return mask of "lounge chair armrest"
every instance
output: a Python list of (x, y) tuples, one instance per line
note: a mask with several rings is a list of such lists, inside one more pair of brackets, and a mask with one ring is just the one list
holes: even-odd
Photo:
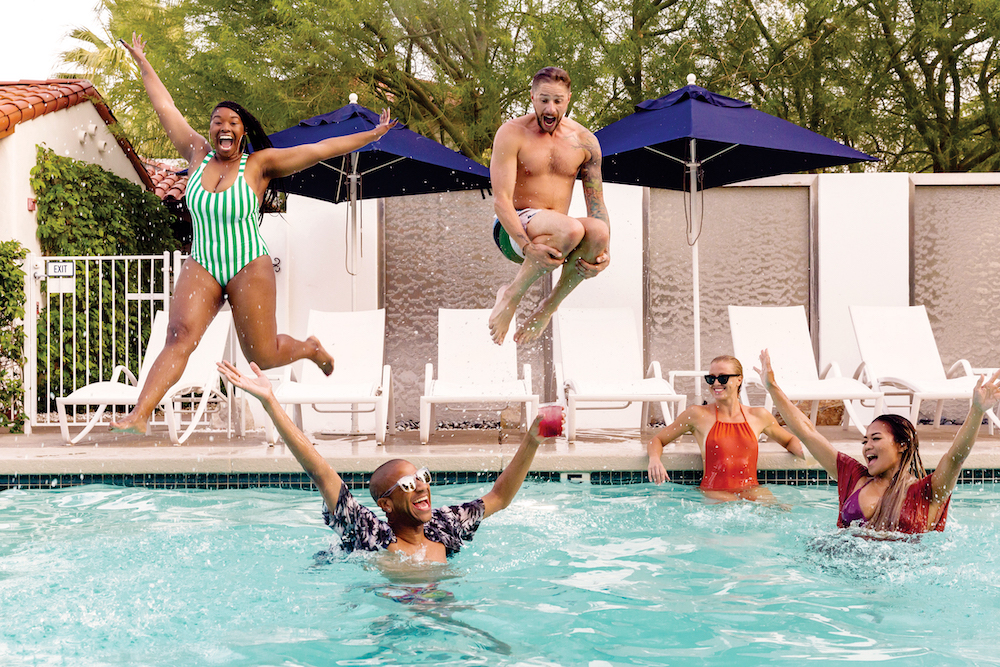
[(703, 370), (676, 370), (668, 372), (668, 382), (677, 392), (677, 386), (676, 379), (679, 377), (695, 378), (696, 390), (697, 388), (698, 379), (705, 375), (707, 372)]
[(857, 380), (873, 388), (874, 388), (874, 380), (870, 378), (866, 363), (862, 361), (853, 374), (853, 379)]
[(952, 378), (964, 376), (974, 375), (974, 373), (970, 363), (965, 359), (958, 359), (949, 369), (946, 374), (948, 378)]
[(654, 360), (650, 364), (647, 370), (646, 374), (646, 378), (651, 378), (662, 379), (662, 375), (661, 366), (659, 362)]
[(113, 370), (111, 382), (119, 382), (123, 373), (132, 386), (138, 385), (137, 377), (126, 367), (122, 365), (117, 365)]
[(820, 379), (833, 378), (837, 378), (842, 377), (842, 374), (839, 365), (835, 360), (829, 363), (820, 376)]
[(433, 381), (433, 364), (429, 362), (425, 365), (425, 383), (424, 394), (428, 396), (431, 392), (431, 389)]

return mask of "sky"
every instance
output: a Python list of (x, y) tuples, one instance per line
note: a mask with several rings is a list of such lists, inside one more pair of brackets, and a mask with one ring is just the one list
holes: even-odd
[(3, 43), (4, 58), (0, 58), (0, 81), (15, 81), (25, 79), (48, 79), (61, 70), (59, 54), (78, 45), (66, 35), (75, 27), (89, 27), (100, 35), (100, 23), (96, 10), (97, 0), (19, 0), (4, 4), (11, 5), (4, 9), (5, 28)]

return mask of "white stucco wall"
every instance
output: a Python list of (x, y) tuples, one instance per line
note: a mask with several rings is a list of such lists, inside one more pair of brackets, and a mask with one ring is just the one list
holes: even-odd
[[(304, 335), (310, 309), (329, 311), (367, 310), (377, 308), (378, 300), (378, 212), (376, 199), (358, 202), (358, 219), (360, 256), (356, 274), (356, 304), (352, 309), (352, 277), (348, 271), (348, 234), (350, 215), (349, 203), (335, 204), (292, 194), (288, 199), (286, 213), (268, 215), (261, 229), (273, 257), (280, 260), (280, 270), (277, 275), (280, 303), (286, 288), (287, 310), (287, 331), (296, 336)], [(279, 331), (283, 323), (279, 314)]]
[[(358, 219), (360, 259), (356, 272), (356, 306), (352, 309), (352, 277), (348, 271), (348, 233), (350, 218), (350, 204), (335, 204), (292, 194), (288, 200), (285, 214), (268, 214), (260, 228), (273, 260), (277, 260), (279, 268), (275, 275), (277, 288), (276, 315), (278, 331), (304, 340), (310, 310), (335, 311), (368, 310), (378, 308), (378, 216), (377, 199), (358, 202)], [(350, 429), (350, 417), (341, 415), (320, 415), (307, 406), (303, 406), (303, 423), (308, 431)], [(266, 417), (258, 402), (247, 403), (252, 412), (255, 426), (263, 424)], [(363, 429), (374, 429), (374, 418), (364, 413), (358, 422)], [(278, 378), (283, 371), (277, 368), (271, 375)], [(239, 366), (249, 368), (247, 362), (241, 358)]]
[[(17, 124), (14, 133), (0, 139), (0, 239), (16, 239), (30, 251), (36, 253), (40, 252), (36, 234), (36, 212), (28, 211), (28, 199), (34, 197), (29, 182), (31, 169), (36, 164), (36, 146), (43, 143), (59, 155), (97, 164), (106, 170), (140, 185), (141, 179), (92, 103), (84, 102), (71, 107), (50, 113)], [(88, 132), (82, 142), (80, 136), (82, 132)]]
[(821, 371), (831, 361), (838, 362), (844, 375), (852, 375), (861, 363), (849, 311), (850, 305), (908, 306), (910, 290), (910, 175), (905, 173), (878, 174), (822, 174), (818, 176), (816, 217), (818, 249), (817, 266), (818, 275), (819, 365)]
[[(583, 282), (563, 302), (564, 306), (578, 308), (629, 308), (634, 313), (638, 343), (641, 356), (643, 323), (643, 259), (642, 239), (643, 211), (643, 187), (606, 183), (604, 187), (604, 197), (610, 220), (612, 233), (611, 248), (611, 264), (598, 276)], [(577, 411), (577, 427), (583, 428), (617, 426), (635, 428), (641, 422), (641, 404), (634, 404), (624, 409)], [(586, 216), (586, 205), (581, 183), (577, 181), (569, 214), (578, 217)], [(558, 339), (554, 337), (554, 345), (558, 346)], [(560, 358), (556, 349), (556, 359)]]

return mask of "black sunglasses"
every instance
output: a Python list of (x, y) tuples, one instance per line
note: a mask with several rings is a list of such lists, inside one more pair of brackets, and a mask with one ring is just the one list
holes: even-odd
[(728, 383), (729, 379), (734, 377), (738, 377), (742, 374), (722, 374), (716, 375), (706, 374), (704, 378), (708, 385), (713, 385), (718, 380), (720, 384), (725, 385)]

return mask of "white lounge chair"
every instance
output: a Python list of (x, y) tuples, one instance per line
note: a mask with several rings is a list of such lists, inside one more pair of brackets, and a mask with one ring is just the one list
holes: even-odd
[[(554, 319), (554, 334), (558, 342), (558, 359), (555, 365), (559, 392), (565, 396), (567, 411), (567, 437), (572, 442), (576, 437), (576, 409), (623, 409), (635, 402), (642, 402), (641, 427), (648, 425), (650, 403), (660, 403), (665, 421), (669, 424), (686, 405), (686, 396), (676, 393), (669, 382), (663, 379), (659, 362), (653, 360), (644, 376), (641, 343), (636, 331), (634, 314), (629, 308), (559, 308)], [(622, 405), (581, 407), (579, 403), (622, 403)]]
[[(803, 306), (783, 307), (750, 307), (728, 306), (734, 354), (744, 366), (744, 391), (748, 384), (762, 385), (760, 377), (752, 368), (758, 361), (761, 350), (768, 349), (776, 376), (784, 392), (792, 401), (811, 401), (811, 422), (816, 423), (820, 400), (838, 400), (843, 402), (845, 409), (843, 425), (846, 430), (851, 422), (864, 435), (867, 424), (860, 418), (855, 402), (868, 401), (874, 406), (875, 414), (881, 414), (884, 400), (884, 394), (855, 379), (842, 376), (839, 365), (835, 362), (830, 363), (820, 376), (817, 372), (817, 366)], [(764, 407), (770, 411), (773, 407), (771, 397), (767, 394)]]
[[(226, 310), (217, 314), (188, 360), (182, 376), (165, 394), (159, 405), (163, 409), (171, 443), (179, 445), (186, 441), (197, 427), (212, 400), (227, 400), (220, 392), (221, 381), (216, 364), (222, 359), (232, 323), (231, 311)], [(155, 315), (138, 378), (126, 367), (119, 365), (113, 370), (111, 380), (92, 383), (56, 400), (62, 436), (65, 444), (76, 444), (99, 423), (108, 405), (135, 406), (141, 389), (148, 377), (152, 365), (164, 347), (167, 333), (168, 315), (164, 310)], [(98, 409), (76, 437), (70, 438), (65, 407), (69, 405), (99, 405)], [(188, 427), (178, 436), (180, 421), (179, 403), (192, 403), (191, 394), (201, 394)], [(123, 374), (128, 384), (122, 381)]]
[[(925, 306), (894, 307), (850, 306), (850, 313), (862, 361), (856, 376), (883, 390), (887, 396), (905, 395), (910, 397), (910, 420), (916, 425), (922, 401), (927, 400), (937, 401), (934, 423), (940, 424), (944, 400), (952, 399), (971, 400), (978, 376), (967, 360), (959, 359), (945, 373)], [(987, 412), (991, 430), (1000, 423), (993, 408)]]
[(425, 368), (425, 388), (420, 400), (420, 436), (422, 445), (428, 443), (434, 416), (434, 405), (444, 403), (476, 404), (497, 403), (522, 403), (525, 424), (531, 424), (538, 409), (539, 396), (532, 392), (531, 364), (523, 364), (523, 379), (517, 377), (517, 352), (512, 336), (508, 336), (502, 345), (495, 345), (489, 334), (489, 309), (474, 309), (464, 310), (438, 309), (438, 373), (435, 381), (433, 364), (428, 363)]
[[(333, 373), (327, 377), (312, 361), (302, 360), (285, 369), (285, 376), (273, 393), (286, 410), (291, 406), (293, 419), (299, 428), (303, 428), (302, 405), (311, 405), (317, 412), (352, 414), (351, 433), (360, 432), (355, 417), (362, 413), (374, 413), (374, 432), (377, 444), (384, 444), (387, 430), (395, 434), (394, 400), (390, 365), (383, 365), (385, 336), (385, 309), (339, 313), (310, 310), (307, 326), (307, 335), (316, 336), (335, 360)], [(273, 444), (275, 437), (272, 422), (265, 420), (266, 439)]]

